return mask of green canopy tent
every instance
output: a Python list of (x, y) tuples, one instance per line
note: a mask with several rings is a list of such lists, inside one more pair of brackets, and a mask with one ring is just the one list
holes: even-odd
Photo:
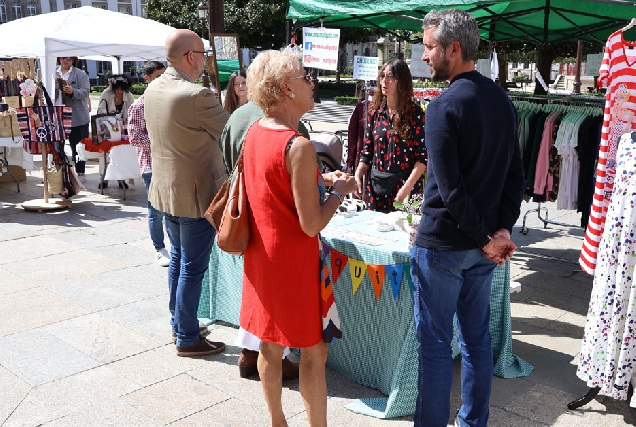
[(367, 0), (289, 0), (288, 19), (293, 19), (295, 27), (318, 25), (323, 24), (330, 27), (381, 28), (389, 31), (400, 30), (421, 31), (421, 20), (427, 12), (432, 9), (456, 7), (468, 11), (476, 17), (482, 37), (490, 41), (507, 41), (514, 40), (539, 45), (578, 40), (603, 44), (609, 35), (636, 17), (636, 0), (522, 0), (500, 1), (468, 0), (389, 0), (379, 2), (374, 2)]

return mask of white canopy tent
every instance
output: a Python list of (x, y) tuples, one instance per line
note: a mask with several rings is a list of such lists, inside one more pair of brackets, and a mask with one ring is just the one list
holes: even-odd
[(49, 13), (23, 18), (0, 25), (0, 57), (21, 58), (39, 58), (44, 82), (48, 89), (53, 87), (57, 56), (75, 56), (93, 59), (113, 60), (114, 65), (113, 70), (120, 73), (122, 60), (138, 61), (155, 60), (165, 61), (164, 43), (168, 35), (174, 28), (152, 20), (88, 6)]

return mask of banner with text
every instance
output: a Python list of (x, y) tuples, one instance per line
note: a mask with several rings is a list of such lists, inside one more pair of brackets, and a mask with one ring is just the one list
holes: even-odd
[(338, 61), (338, 49), (339, 45), (340, 29), (314, 28), (303, 27), (303, 66), (308, 67), (327, 70), (336, 70)]
[(366, 81), (371, 80), (376, 80), (378, 75), (378, 65), (379, 61), (377, 57), (373, 57), (359, 56), (355, 55), (354, 58), (354, 62), (353, 79)]

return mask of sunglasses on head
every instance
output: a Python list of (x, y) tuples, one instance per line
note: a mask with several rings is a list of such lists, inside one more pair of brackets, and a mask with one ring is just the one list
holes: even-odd
[(63, 57), (60, 59), (67, 60), (71, 60), (74, 58), (72, 57)]

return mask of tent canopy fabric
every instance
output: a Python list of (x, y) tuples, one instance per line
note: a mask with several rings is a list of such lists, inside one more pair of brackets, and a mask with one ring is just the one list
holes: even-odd
[(290, 0), (287, 18), (295, 20), (295, 26), (317, 26), (322, 21), (323, 25), (333, 27), (381, 28), (387, 30), (399, 30), (422, 31), (421, 20), (429, 10), (455, 7), (466, 10), (475, 16), (479, 26), (481, 37), (491, 41), (521, 41), (537, 45), (578, 40), (603, 44), (610, 34), (623, 26), (636, 16), (636, 0), (520, 0), (500, 1), (468, 0), (389, 0), (381, 2), (374, 2), (367, 0), (355, 0), (344, 2), (337, 0)]
[[(43, 14), (19, 19), (0, 25), (0, 57), (15, 58), (39, 58), (44, 82), (47, 87), (53, 87), (57, 56), (75, 56), (101, 60), (111, 60), (120, 65), (114, 68), (115, 73), (121, 72), (121, 60), (138, 61), (154, 60), (165, 61), (165, 39), (175, 28), (152, 20), (89, 6)], [(238, 61), (221, 65), (219, 60), (220, 82), (227, 82), (230, 73), (238, 68)], [(209, 42), (204, 40), (205, 48), (209, 48)]]
[(19, 19), (0, 25), (0, 39), (6, 41), (0, 45), (0, 57), (11, 57), (76, 56), (115, 56), (124, 57), (129, 60), (165, 60), (164, 43), (167, 36), (174, 28), (152, 20), (88, 6), (49, 13)]
[(62, 56), (98, 56), (115, 57), (119, 60), (165, 60), (164, 44), (167, 36), (174, 28), (151, 20), (88, 6), (27, 17), (0, 25), (0, 40), (5, 40), (0, 45), (0, 57), (22, 57), (39, 58), (43, 81), (47, 87), (53, 87), (56, 58)]

